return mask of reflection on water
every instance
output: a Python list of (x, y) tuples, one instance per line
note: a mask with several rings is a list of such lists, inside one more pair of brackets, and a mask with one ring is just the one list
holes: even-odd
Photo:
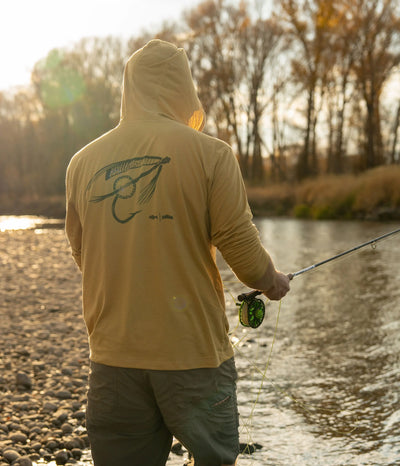
[[(258, 330), (235, 329), (235, 338), (241, 340), (235, 352), (240, 378), (238, 383), (242, 441), (250, 440), (264, 446), (253, 455), (240, 457), (239, 465), (400, 465), (400, 234), (378, 243), (376, 249), (369, 247), (297, 277), (293, 280), (291, 293), (282, 301), (280, 313), (278, 303), (267, 303), (268, 318)], [(398, 225), (354, 222), (312, 222), (293, 220), (263, 220), (257, 222), (263, 242), (273, 257), (278, 268), (286, 272), (294, 272), (395, 229)], [(238, 284), (233, 284), (229, 272), (224, 270), (223, 275), (233, 296), (244, 289)], [(237, 324), (236, 310), (231, 303), (228, 308), (233, 328)], [(263, 381), (263, 374), (273, 344), (273, 353)], [(275, 326), (279, 314), (279, 321), (276, 333)], [(232, 301), (228, 292), (227, 299)]]
[(42, 217), (32, 216), (0, 216), (0, 232), (19, 230), (25, 230), (43, 228), (61, 228), (64, 222), (63, 220), (55, 219), (50, 219)]

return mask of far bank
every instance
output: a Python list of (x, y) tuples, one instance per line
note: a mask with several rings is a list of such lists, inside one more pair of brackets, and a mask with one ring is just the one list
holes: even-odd
[(378, 167), (358, 175), (327, 175), (309, 179), (297, 184), (293, 183), (277, 184), (266, 184), (261, 187), (247, 186), (249, 203), (255, 216), (289, 216), (299, 218), (319, 220), (324, 219), (333, 219), (348, 220), (352, 219), (369, 220), (400, 220), (400, 166), (396, 165)]
[[(246, 186), (250, 206), (255, 216), (286, 216), (298, 218), (319, 220), (328, 219), (349, 220), (353, 219), (366, 220), (400, 220), (400, 165), (395, 165), (378, 167), (358, 175), (328, 175), (311, 178), (300, 183), (286, 183), (274, 184), (266, 181), (263, 186)], [(65, 199), (63, 195), (56, 196), (11, 198), (4, 197), (0, 199), (0, 215), (34, 215), (60, 219), (65, 217)]]

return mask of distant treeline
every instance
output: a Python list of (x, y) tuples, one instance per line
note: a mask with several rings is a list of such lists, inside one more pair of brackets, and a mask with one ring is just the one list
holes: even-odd
[(381, 165), (400, 164), (400, 144), (399, 140), (400, 110), (399, 78), (400, 50), (400, 5), (398, 0), (274, 0), (271, 13), (260, 6), (266, 2), (207, 0), (186, 11), (177, 23), (166, 23), (156, 32), (145, 32), (128, 40), (115, 37), (83, 39), (70, 48), (52, 50), (34, 66), (30, 86), (0, 93), (0, 199), (36, 199), (63, 194), (65, 169), (72, 155), (83, 146), (118, 123), (123, 66), (129, 55), (155, 36), (186, 48), (200, 97), (207, 114), (206, 132), (229, 142), (237, 154), (244, 177), (252, 185), (279, 182), (293, 183), (323, 174), (359, 173)]

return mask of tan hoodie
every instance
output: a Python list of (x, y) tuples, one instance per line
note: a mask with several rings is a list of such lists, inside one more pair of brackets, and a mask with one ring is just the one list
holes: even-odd
[(222, 282), (215, 262), (215, 248), (219, 249), (240, 280), (249, 284), (259, 280), (266, 272), (270, 259), (260, 242), (258, 233), (253, 224), (237, 160), (228, 144), (199, 132), (204, 125), (204, 114), (196, 93), (185, 52), (166, 42), (154, 40), (131, 56), (125, 68), (120, 121), (118, 126), (81, 150), (71, 159), (66, 178), (67, 209), (66, 228), (74, 259), (82, 271), (83, 289), (83, 313), (89, 336), (91, 360), (112, 366), (172, 370), (218, 366), (234, 354), (229, 340)]

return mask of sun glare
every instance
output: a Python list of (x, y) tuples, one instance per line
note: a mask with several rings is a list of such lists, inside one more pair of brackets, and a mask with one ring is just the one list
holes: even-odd
[(109, 35), (131, 37), (140, 32), (144, 27), (148, 28), (167, 19), (172, 19), (180, 17), (182, 10), (193, 5), (193, 0), (171, 0), (167, 2), (160, 0), (151, 0), (142, 3), (130, 0), (70, 0), (66, 2), (59, 2), (52, 0), (2, 0), (0, 6), (0, 14), (3, 19), (0, 29), (0, 40), (2, 44), (6, 44), (2, 49), (2, 73), (0, 73), (0, 90), (5, 90), (14, 86), (29, 85), (31, 72), (36, 63), (46, 57), (49, 52), (55, 48), (69, 47), (84, 37), (101, 37)]
[(29, 229), (34, 228), (37, 224), (37, 217), (33, 217), (27, 216), (23, 217), (9, 216), (0, 216), (0, 232), (11, 230), (18, 230)]
[(45, 225), (52, 225), (55, 227), (62, 224), (62, 220), (42, 218), (35, 216), (0, 216), (0, 232), (19, 230), (35, 229), (39, 227), (43, 227)]

